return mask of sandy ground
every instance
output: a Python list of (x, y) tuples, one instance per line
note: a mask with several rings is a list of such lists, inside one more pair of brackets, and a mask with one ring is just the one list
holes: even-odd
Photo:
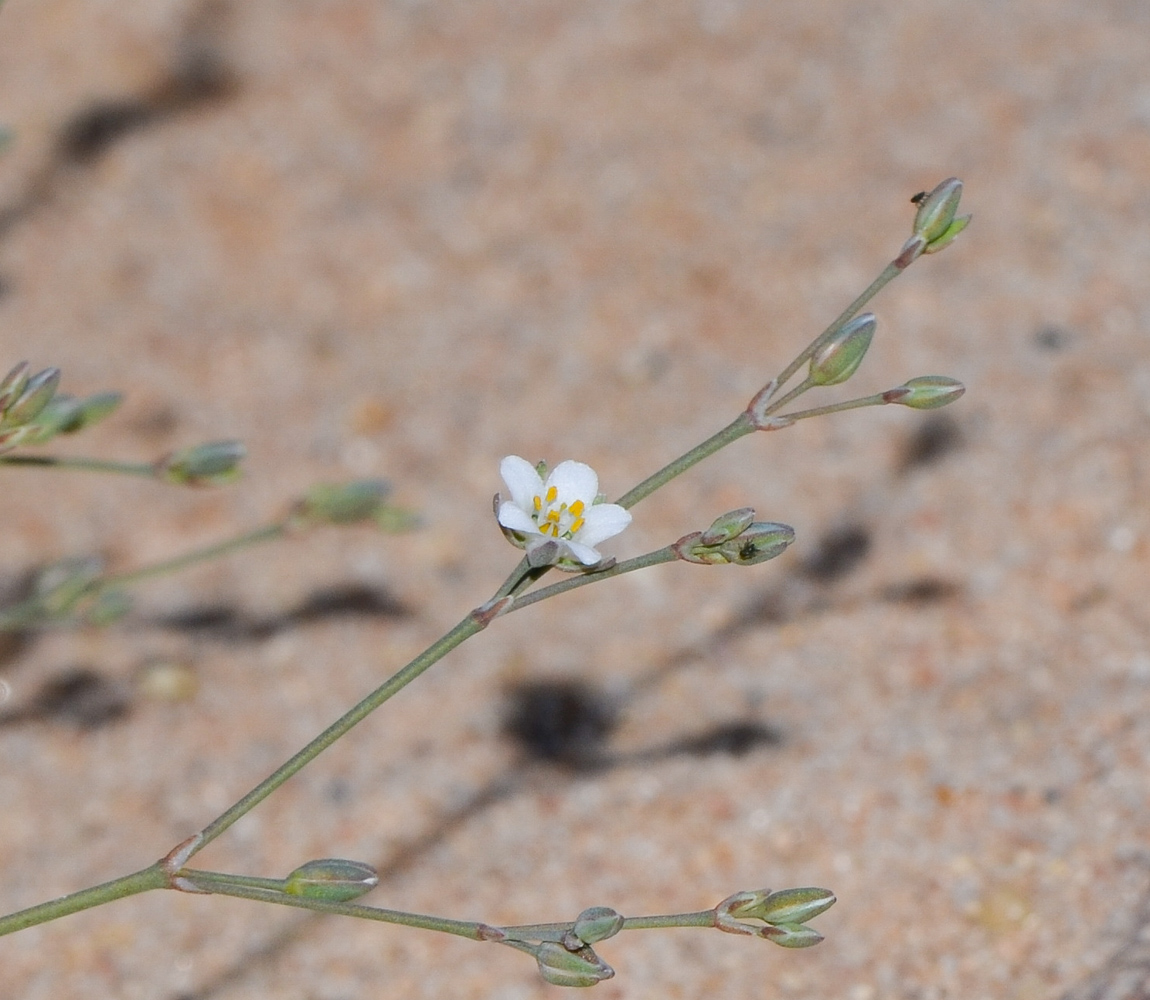
[[(1139, 948), (1150, 819), (1150, 513), (1150, 7), (1136, 0), (926, 3), (714, 0), (417, 0), (195, 5), (173, 0), (7, 0), (0, 17), (0, 117), (14, 132), (0, 165), (0, 362), (62, 366), (66, 391), (124, 390), (122, 412), (57, 452), (140, 460), (208, 438), (240, 437), (251, 450), (242, 484), (197, 492), (76, 472), (4, 471), (5, 573), (10, 582), (50, 559), (100, 553), (114, 570), (139, 566), (272, 518), (313, 481), (383, 475), (426, 526), (401, 538), (333, 528), (148, 585), (117, 626), (50, 633), (5, 647), (0, 745), (0, 906), (11, 911), (136, 869), (198, 829), (368, 690), (489, 595), (516, 561), (489, 513), (502, 455), (589, 461), (614, 496), (724, 423), (893, 257), (909, 231), (911, 195), (951, 174), (963, 177), (974, 224), (948, 252), (919, 262), (877, 301), (880, 333), (854, 385), (870, 393), (917, 374), (948, 373), (968, 383), (967, 397), (936, 417), (895, 408), (847, 414), (744, 440), (636, 508), (634, 527), (607, 547), (622, 558), (662, 545), (739, 505), (796, 526), (799, 542), (780, 561), (747, 570), (672, 565), (604, 584), (495, 622), (202, 854), (204, 866), (277, 876), (313, 856), (357, 857), (380, 865), (376, 904), (505, 923), (567, 918), (595, 903), (631, 914), (704, 908), (740, 888), (829, 885), (841, 902), (817, 921), (828, 940), (805, 952), (699, 930), (627, 934), (600, 947), (619, 975), (596, 989), (600, 998), (1048, 999), (1090, 995), (1094, 972), (1121, 997), (1147, 996)], [(4, 998), (194, 1000), (556, 997), (525, 956), (486, 944), (225, 900), (155, 892), (13, 936), (0, 943)], [(157, 695), (156, 664), (176, 664), (196, 681), (185, 698)], [(505, 734), (514, 704), (531, 718), (532, 743)]]

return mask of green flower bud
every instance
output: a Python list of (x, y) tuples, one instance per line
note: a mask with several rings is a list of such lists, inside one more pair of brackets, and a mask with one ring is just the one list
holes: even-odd
[(740, 534), (752, 524), (755, 512), (753, 508), (746, 507), (729, 512), (717, 518), (707, 530), (701, 533), (698, 539), (698, 544), (705, 546), (713, 546), (729, 540)]
[[(962, 181), (952, 177), (942, 182), (931, 191), (920, 198), (912, 229), (915, 236), (920, 237), (928, 246), (946, 235), (954, 222), (963, 189)], [(928, 248), (925, 252), (931, 252)]]
[(826, 889), (814, 887), (806, 887), (784, 890), (771, 893), (761, 900), (753, 913), (741, 914), (748, 916), (754, 916), (770, 924), (802, 924), (824, 912), (836, 902), (835, 894)]
[(600, 959), (589, 946), (570, 951), (557, 942), (542, 942), (535, 951), (540, 973), (547, 982), (554, 985), (572, 987), (589, 987), (614, 976), (614, 970)]
[(239, 464), (246, 454), (245, 446), (239, 441), (230, 440), (200, 444), (176, 452), (157, 463), (156, 470), (157, 477), (167, 482), (182, 485), (221, 484), (233, 481), (239, 477)]
[(831, 338), (817, 350), (811, 358), (809, 372), (810, 381), (815, 385), (828, 386), (842, 383), (851, 377), (860, 365), (869, 347), (878, 322), (873, 313), (863, 313), (846, 324)]
[(965, 386), (957, 380), (946, 376), (921, 376), (909, 380), (901, 386), (882, 393), (884, 402), (903, 405), (918, 409), (934, 409), (950, 404), (962, 396), (965, 391)]
[(20, 395), (8, 406), (3, 418), (3, 424), (10, 427), (28, 424), (46, 407), (55, 394), (62, 374), (58, 368), (49, 368), (28, 379)]
[(384, 498), (390, 493), (390, 486), (382, 480), (359, 480), (341, 484), (317, 484), (310, 488), (300, 504), (299, 513), (310, 520), (332, 524), (346, 524), (375, 518), (382, 508)]
[(745, 566), (754, 565), (777, 557), (795, 540), (794, 528), (784, 524), (773, 522), (754, 522), (741, 534), (719, 546), (718, 550), (725, 558), (727, 562)]
[(366, 863), (342, 859), (320, 859), (308, 862), (293, 871), (285, 881), (284, 892), (294, 895), (333, 902), (345, 902), (358, 898), (377, 886), (379, 879), (376, 870)]
[(824, 938), (819, 932), (810, 927), (802, 924), (767, 925), (758, 932), (760, 936), (782, 947), (793, 949), (811, 947), (821, 942)]
[(588, 945), (612, 937), (622, 929), (624, 922), (624, 917), (612, 908), (600, 906), (584, 909), (576, 918), (572, 931), (578, 941)]
[(4, 413), (9, 405), (22, 393), (29, 379), (29, 363), (25, 361), (16, 365), (5, 377), (0, 383), (0, 416)]

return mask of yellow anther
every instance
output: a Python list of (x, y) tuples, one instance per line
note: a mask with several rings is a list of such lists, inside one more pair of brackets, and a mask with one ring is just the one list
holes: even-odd
[(573, 535), (577, 533), (584, 524), (584, 518), (578, 517), (572, 523), (569, 530), (570, 534)]
[(585, 508), (584, 502), (580, 500), (577, 500), (569, 506), (571, 514), (577, 518), (580, 518)]
[(557, 487), (553, 485), (547, 490), (546, 497), (546, 502), (550, 505), (556, 501), (558, 494)]
[(560, 512), (552, 510), (547, 513), (546, 517), (546, 521), (557, 524), (560, 519)]
[(542, 500), (537, 494), (533, 499), (533, 506), (536, 513), (540, 512), (542, 507)]

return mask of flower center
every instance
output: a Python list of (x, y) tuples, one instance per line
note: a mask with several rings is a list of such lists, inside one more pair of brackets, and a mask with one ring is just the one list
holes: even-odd
[(553, 485), (548, 488), (544, 498), (537, 495), (533, 498), (533, 517), (542, 534), (557, 538), (570, 539), (580, 530), (584, 523), (583, 515), (586, 506), (582, 500), (577, 500), (569, 505), (565, 502), (558, 502), (558, 489)]

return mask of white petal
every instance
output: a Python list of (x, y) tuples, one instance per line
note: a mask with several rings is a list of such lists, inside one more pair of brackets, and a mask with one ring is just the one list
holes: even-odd
[(539, 534), (539, 528), (529, 514), (515, 502), (505, 500), (499, 507), (497, 519), (502, 526), (510, 530), (527, 534)]
[(546, 486), (554, 486), (558, 493), (559, 499), (569, 505), (581, 499), (586, 506), (590, 507), (598, 493), (598, 476), (590, 466), (576, 461), (568, 460), (559, 464), (549, 475)]
[(599, 504), (588, 508), (584, 515), (584, 524), (577, 534), (578, 540), (585, 545), (594, 546), (607, 539), (622, 532), (632, 522), (632, 515), (624, 508), (616, 504)]
[(521, 457), (512, 455), (504, 458), (500, 465), (500, 473), (515, 503), (525, 511), (533, 511), (533, 500), (535, 496), (541, 496), (543, 492), (543, 483), (534, 466)]
[(602, 556), (593, 548), (587, 545), (574, 541), (568, 540), (563, 543), (563, 547), (578, 561), (584, 565), (593, 566), (602, 561)]

